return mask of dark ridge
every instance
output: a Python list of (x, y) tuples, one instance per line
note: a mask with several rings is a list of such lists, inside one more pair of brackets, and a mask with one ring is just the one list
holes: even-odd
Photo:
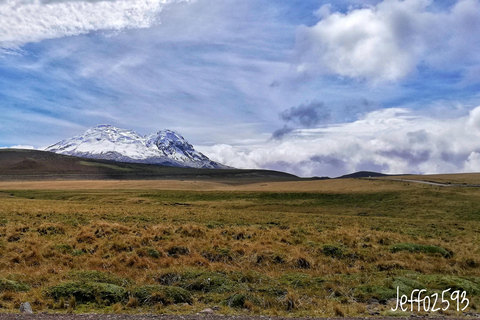
[(362, 178), (375, 177), (379, 177), (392, 176), (392, 175), (375, 172), (367, 171), (358, 171), (360, 172), (350, 173), (352, 174), (343, 175), (339, 177), (337, 177), (337, 179), (354, 178)]
[(0, 149), (0, 180), (4, 181), (11, 180), (99, 180), (107, 179), (122, 180), (165, 180), (169, 179), (180, 180), (208, 180), (223, 181), (227, 183), (249, 183), (269, 181), (298, 181), (302, 179), (294, 175), (282, 172), (269, 170), (237, 169), (202, 169), (174, 167), (150, 164), (129, 163), (77, 157), (57, 154), (52, 152), (35, 150), (13, 149)]
[(305, 180), (326, 180), (333, 179), (327, 176), (317, 177), (319, 176), (312, 176), (314, 177), (302, 178)]

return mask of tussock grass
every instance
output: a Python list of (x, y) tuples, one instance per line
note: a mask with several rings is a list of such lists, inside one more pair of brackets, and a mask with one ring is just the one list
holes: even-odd
[[(375, 311), (388, 315), (384, 303), (395, 296), (397, 286), (406, 293), (414, 288), (425, 288), (434, 292), (448, 288), (466, 290), (473, 306), (479, 305), (480, 293), (480, 237), (480, 191), (473, 188), (439, 188), (388, 181), (354, 181), (351, 188), (348, 181), (327, 182), (335, 189), (320, 192), (298, 187), (300, 192), (263, 190), (214, 190), (210, 191), (130, 189), (80, 190), (0, 190), (0, 307), (6, 311), (16, 310), (21, 301), (30, 301), (35, 311), (76, 312), (150, 312), (189, 313), (219, 304), (226, 315), (243, 313), (292, 316), (366, 316)], [(372, 299), (383, 302), (372, 306)]]
[(13, 291), (18, 292), (23, 291), (28, 291), (31, 289), (30, 286), (26, 285), (27, 284), (17, 282), (17, 281), (5, 279), (0, 279), (0, 292), (3, 291)]
[(401, 251), (418, 252), (426, 253), (431, 254), (438, 254), (446, 258), (450, 258), (453, 257), (453, 252), (438, 246), (429, 245), (425, 245), (410, 243), (399, 243), (401, 244), (396, 244), (389, 247), (390, 251), (394, 253)]
[(182, 303), (187, 303), (191, 304), (193, 300), (190, 292), (184, 289), (178, 287), (155, 285), (146, 285), (134, 289), (133, 294), (136, 299), (142, 304), (152, 305), (158, 303), (165, 304), (163, 305)]
[(124, 288), (116, 285), (106, 283), (86, 281), (76, 281), (72, 282), (66, 282), (47, 288), (45, 292), (45, 296), (51, 297), (57, 301), (63, 298), (63, 299), (73, 297), (75, 298), (76, 303), (92, 303), (96, 302), (100, 304), (104, 303), (111, 304), (122, 301), (126, 298), (127, 292)]

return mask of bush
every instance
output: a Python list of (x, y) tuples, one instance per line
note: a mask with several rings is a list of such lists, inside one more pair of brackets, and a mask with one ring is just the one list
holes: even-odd
[(226, 263), (232, 261), (233, 261), (233, 257), (229, 248), (224, 248), (216, 247), (216, 248), (205, 250), (201, 253), (202, 256), (210, 262), (221, 262)]
[(175, 272), (167, 272), (155, 276), (153, 277), (155, 280), (156, 281), (162, 285), (166, 286), (170, 286), (178, 283), (182, 278), (182, 277), (179, 273)]
[(144, 286), (141, 286), (135, 289), (133, 293), (134, 297), (138, 299), (139, 303), (144, 304), (151, 305), (157, 303), (167, 304), (178, 303), (187, 303), (191, 304), (193, 301), (191, 293), (184, 289), (179, 287), (170, 286), (154, 285), (148, 285)]
[(190, 250), (186, 247), (180, 246), (174, 246), (167, 250), (167, 252), (168, 256), (173, 256), (171, 257), (177, 258), (181, 255), (188, 255), (190, 254)]
[(127, 291), (123, 287), (112, 284), (104, 283), (84, 282), (75, 281), (58, 284), (60, 285), (51, 287), (46, 290), (46, 295), (52, 297), (57, 301), (61, 298), (67, 298), (74, 297), (77, 303), (85, 303), (102, 301), (108, 304), (113, 304), (122, 301), (127, 298)]
[(456, 290), (465, 291), (470, 295), (474, 295), (476, 296), (480, 295), (480, 278), (476, 277), (462, 277), (446, 275), (425, 275), (420, 278), (431, 288), (439, 290), (445, 290), (451, 288), (451, 292)]
[(161, 257), (161, 256), (160, 252), (155, 249), (151, 248), (149, 248), (148, 251), (148, 255), (153, 258), (157, 258), (156, 259)]
[(322, 251), (325, 255), (336, 258), (342, 258), (344, 254), (344, 249), (342, 246), (336, 245), (327, 244), (323, 246)]
[(17, 291), (25, 292), (30, 290), (30, 288), (28, 285), (11, 280), (4, 279), (0, 279), (0, 292), (5, 291)]
[(303, 269), (310, 269), (311, 267), (311, 265), (309, 261), (304, 258), (299, 258), (295, 260), (294, 265), (295, 267)]
[(54, 235), (61, 235), (65, 234), (65, 231), (63, 227), (54, 225), (46, 225), (39, 227), (37, 230), (38, 234), (43, 236)]
[(80, 250), (75, 250), (70, 253), (74, 256), (79, 256), (87, 253), (83, 250), (79, 249)]
[(58, 251), (64, 254), (71, 253), (73, 252), (73, 247), (67, 244), (60, 244), (55, 246)]
[(236, 283), (228, 278), (227, 275), (219, 272), (191, 272), (184, 274), (180, 286), (188, 290), (191, 290), (205, 292), (215, 292), (219, 293), (232, 291), (235, 287)]
[(239, 293), (237, 293), (232, 295), (224, 301), (225, 304), (230, 307), (235, 308), (243, 308), (252, 303), (257, 305), (261, 303), (260, 302), (259, 299), (249, 294)]
[(322, 278), (318, 277), (312, 277), (306, 274), (300, 273), (287, 273), (289, 274), (285, 274), (280, 277), (280, 283), (284, 284), (292, 288), (301, 288), (314, 287), (326, 281)]
[(69, 279), (81, 281), (91, 282), (95, 282), (111, 284), (124, 287), (132, 284), (135, 282), (132, 280), (127, 278), (123, 278), (111, 273), (102, 272), (94, 270), (83, 270), (79, 271), (72, 271), (68, 272), (67, 277)]
[(438, 246), (427, 245), (423, 245), (411, 243), (401, 243), (390, 246), (389, 249), (392, 253), (396, 253), (400, 251), (418, 252), (430, 254), (439, 254), (445, 258), (449, 258), (453, 257), (453, 252)]

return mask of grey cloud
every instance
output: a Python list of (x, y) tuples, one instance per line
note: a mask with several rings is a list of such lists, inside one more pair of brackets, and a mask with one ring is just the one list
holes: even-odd
[(381, 172), (379, 173), (388, 171), (389, 167), (385, 164), (378, 164), (372, 161), (363, 161), (356, 165), (355, 171), (362, 171)]
[(307, 161), (302, 164), (304, 167), (308, 163), (315, 168), (317, 167), (316, 171), (320, 169), (324, 174), (323, 175), (331, 177), (336, 177), (340, 176), (344, 174), (348, 171), (347, 164), (344, 160), (334, 156), (335, 155), (317, 155), (312, 157)]
[(345, 115), (344, 115), (347, 121), (354, 121), (359, 119), (363, 115), (374, 110), (378, 109), (378, 104), (374, 101), (370, 100), (366, 98), (363, 98), (358, 101), (353, 101), (349, 102), (344, 106), (343, 110)]
[(320, 124), (324, 124), (328, 123), (331, 119), (331, 110), (325, 106), (324, 102), (315, 101), (310, 102), (302, 104), (296, 107), (292, 107), (280, 113), (280, 118), (286, 122), (290, 122), (301, 126), (306, 128), (310, 128), (316, 126)]
[(323, 124), (329, 123), (332, 117), (332, 113), (330, 109), (326, 107), (324, 103), (319, 101), (310, 101), (285, 110), (279, 114), (280, 119), (284, 121), (285, 123), (284, 127), (273, 132), (271, 139), (277, 140), (281, 139), (286, 135), (294, 130), (289, 124), (290, 124), (296, 127), (307, 128), (311, 128)]
[(283, 128), (277, 129), (277, 130), (273, 132), (271, 139), (273, 139), (277, 140), (282, 138), (287, 134), (293, 131), (293, 129), (285, 125)]
[(456, 152), (448, 151), (445, 151), (441, 152), (440, 157), (443, 161), (457, 165), (460, 165), (464, 163), (468, 158), (470, 154), (470, 152), (455, 153)]
[[(415, 112), (404, 109), (375, 111), (354, 122), (308, 130), (296, 129), (294, 135), (288, 135), (278, 142), (268, 142), (262, 146), (258, 145), (249, 150), (241, 149), (242, 160), (248, 162), (250, 167), (275, 169), (289, 172), (302, 176), (328, 176), (333, 177), (357, 171), (372, 171), (395, 174), (408, 173), (430, 174), (437, 173), (476, 172), (480, 171), (480, 149), (478, 145), (480, 130), (474, 129), (480, 113), (480, 106), (470, 111), (468, 117), (461, 116), (447, 120), (422, 116), (415, 116)], [(239, 158), (238, 153), (230, 152), (231, 162), (224, 161), (227, 165), (232, 164)], [(214, 160), (220, 157), (207, 153)]]
[(412, 166), (417, 166), (422, 163), (427, 162), (430, 158), (431, 154), (431, 150), (419, 150), (421, 151), (413, 150), (392, 150), (388, 151), (383, 151), (378, 153), (389, 158), (396, 158), (405, 162)]
[(274, 80), (274, 81), (270, 83), (269, 87), (271, 88), (275, 88), (279, 87), (281, 83), (277, 80)]
[(428, 140), (428, 134), (424, 129), (416, 131), (407, 133), (407, 137), (409, 141), (409, 143), (413, 144), (416, 143), (426, 143)]

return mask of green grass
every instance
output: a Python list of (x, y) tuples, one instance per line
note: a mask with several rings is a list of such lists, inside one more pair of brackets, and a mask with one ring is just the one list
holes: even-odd
[(114, 170), (125, 171), (132, 171), (135, 169), (122, 167), (111, 164), (101, 163), (85, 161), (79, 161), (78, 164), (85, 166), (100, 167)]
[(28, 291), (32, 288), (26, 284), (17, 282), (17, 281), (5, 279), (0, 278), (0, 292), (3, 291), (7, 291), (24, 292)]
[(105, 304), (109, 305), (115, 303), (123, 301), (127, 298), (127, 291), (122, 287), (112, 284), (87, 281), (75, 281), (73, 282), (66, 282), (47, 288), (44, 294), (48, 297), (51, 297), (57, 301), (63, 298), (67, 298), (74, 297), (77, 303), (92, 303)]
[(87, 282), (102, 283), (111, 284), (124, 287), (134, 285), (134, 280), (127, 278), (123, 278), (111, 273), (94, 270), (72, 270), (67, 273), (66, 277), (69, 279), (79, 281)]
[(190, 304), (193, 302), (192, 295), (189, 291), (178, 287), (165, 286), (159, 285), (147, 285), (138, 287), (133, 290), (133, 296), (139, 300), (141, 304), (152, 305), (159, 303), (166, 305), (171, 304), (186, 303)]
[(390, 251), (394, 253), (402, 251), (406, 251), (414, 253), (414, 252), (418, 252), (430, 254), (438, 254), (446, 258), (450, 258), (453, 257), (453, 252), (438, 246), (428, 245), (424, 245), (412, 243), (401, 243), (390, 246)]

